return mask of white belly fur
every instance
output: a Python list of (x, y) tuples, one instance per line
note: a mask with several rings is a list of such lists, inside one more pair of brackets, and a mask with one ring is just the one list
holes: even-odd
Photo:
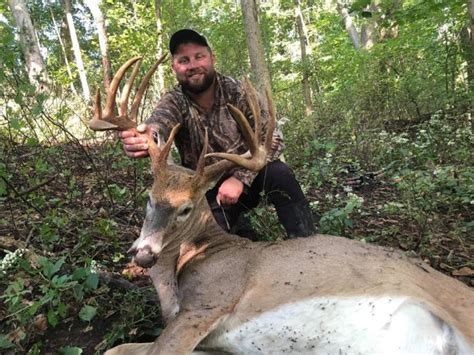
[(286, 304), (244, 322), (239, 317), (238, 313), (229, 317), (201, 343), (200, 348), (218, 350), (239, 354), (393, 354), (474, 354), (473, 350), (458, 333), (429, 311), (425, 305), (406, 298), (372, 297), (358, 298), (318, 298), (308, 299), (295, 303)]

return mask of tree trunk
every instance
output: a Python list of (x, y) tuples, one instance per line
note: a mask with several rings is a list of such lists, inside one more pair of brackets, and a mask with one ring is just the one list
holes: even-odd
[[(162, 0), (155, 0), (155, 12), (157, 35), (157, 51), (156, 56), (157, 54), (157, 59), (161, 57), (163, 53), (163, 31), (161, 17), (162, 19), (162, 13), (161, 8), (162, 4)], [(163, 65), (159, 65), (157, 69), (155, 76), (155, 86), (160, 96), (163, 92), (165, 87), (164, 80), (164, 69)]]
[(360, 46), (359, 35), (352, 21), (352, 19), (346, 7), (340, 3), (338, 1), (337, 6), (337, 8), (343, 20), (344, 26), (346, 30), (355, 49), (360, 49)]
[(32, 23), (31, 18), (26, 5), (23, 0), (9, 0), (8, 3), (11, 10), (14, 16), (24, 57), (29, 80), (30, 83), (41, 89), (47, 82), (48, 78), (46, 68), (40, 52), (39, 42), (37, 36), (36, 31)]
[(468, 81), (471, 92), (474, 91), (474, 0), (468, 0), (468, 12), (469, 20), (468, 25), (463, 32), (464, 32), (464, 39), (465, 44), (464, 46), (466, 54), (467, 66)]
[(73, 50), (76, 63), (83, 92), (84, 98), (88, 103), (90, 100), (90, 92), (88, 84), (85, 70), (82, 58), (79, 44), (75, 28), (73, 21), (71, 0), (65, 0), (66, 16), (67, 23)]
[(308, 64), (307, 51), (310, 47), (309, 41), (303, 16), (301, 11), (301, 7), (300, 0), (294, 0), (295, 4), (295, 17), (300, 43), (301, 56), (302, 68), (302, 86), (304, 103), (305, 109), (305, 113), (306, 117), (310, 116), (313, 110), (312, 105), (312, 97), (311, 88), (309, 82), (309, 75)]
[(265, 61), (264, 52), (259, 24), (258, 21), (258, 10), (256, 0), (241, 0), (241, 7), (243, 16), (243, 20), (247, 39), (250, 60), (253, 76), (253, 80), (258, 91), (263, 94), (267, 89), (271, 96), (271, 81), (269, 71)]
[(106, 28), (105, 20), (102, 12), (100, 6), (101, 0), (84, 0), (84, 2), (91, 12), (93, 16), (96, 25), (98, 36), (102, 60), (103, 74), (103, 79), (104, 87), (106, 90), (109, 88), (111, 80), (111, 68), (110, 61), (108, 55), (108, 44)]
[(70, 80), (70, 88), (73, 93), (77, 95), (77, 93), (73, 82), (74, 82), (71, 69), (66, 51), (66, 49), (61, 35), (60, 30), (54, 16), (54, 14), (51, 8), (50, 9), (51, 17), (53, 22), (53, 26), (59, 41), (64, 58), (65, 63), (68, 76)]
[(377, 39), (377, 22), (380, 16), (380, 6), (378, 0), (374, 0), (365, 11), (369, 11), (371, 15), (369, 19), (367, 19), (367, 23), (364, 24), (361, 29), (361, 47), (365, 49), (369, 49), (376, 43)]

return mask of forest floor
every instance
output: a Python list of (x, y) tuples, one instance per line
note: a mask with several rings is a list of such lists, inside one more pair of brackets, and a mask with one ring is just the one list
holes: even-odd
[[(137, 166), (129, 163), (115, 164), (112, 160), (122, 153), (116, 150), (104, 157), (100, 149), (73, 144), (59, 147), (46, 155), (36, 147), (17, 146), (10, 149), (9, 165), (13, 178), (7, 182), (8, 197), (3, 201), (3, 207), (0, 211), (0, 257), (18, 248), (28, 248), (32, 254), (53, 258), (63, 256), (70, 268), (92, 259), (100, 265), (101, 281), (99, 288), (87, 299), (87, 303), (96, 305), (99, 311), (89, 322), (77, 318), (78, 311), (72, 300), (68, 305), (66, 314), (55, 327), (47, 323), (45, 314), (37, 313), (28, 321), (11, 322), (9, 326), (17, 325), (16, 332), (6, 328), (5, 320), (11, 320), (6, 305), (0, 302), (0, 331), (9, 333), (9, 340), (20, 345), (24, 352), (47, 354), (72, 353), (80, 348), (83, 354), (92, 354), (101, 351), (120, 339), (132, 339), (136, 341), (150, 341), (158, 334), (161, 325), (153, 289), (145, 271), (131, 265), (126, 251), (139, 233), (144, 209), (142, 186), (151, 183), (151, 176), (137, 177)], [(344, 236), (408, 251), (417, 255), (445, 274), (455, 277), (470, 286), (474, 286), (472, 259), (474, 244), (472, 239), (460, 238), (452, 233), (453, 227), (462, 216), (441, 214), (442, 219), (434, 220), (432, 215), (423, 221), (416, 221), (402, 215), (388, 214), (380, 207), (391, 201), (396, 201), (401, 197), (390, 179), (381, 176), (352, 187), (353, 192), (364, 199), (360, 212), (351, 216), (352, 227), (344, 229)], [(336, 183), (324, 185), (320, 188), (310, 188), (307, 195), (310, 201), (318, 202), (320, 214), (330, 209), (332, 203), (329, 197), (344, 194), (346, 182), (358, 176), (344, 176)], [(28, 279), (26, 285), (37, 285), (38, 281), (27, 273), (17, 270), (18, 274), (8, 274), (0, 285), (2, 288), (17, 278)], [(29, 299), (34, 299), (34, 293), (41, 293), (39, 288), (29, 287)], [(107, 179), (108, 193), (104, 193), (104, 183), (97, 179)], [(123, 187), (134, 192), (131, 198), (124, 192)], [(43, 169), (37, 164), (41, 159), (48, 168)]]

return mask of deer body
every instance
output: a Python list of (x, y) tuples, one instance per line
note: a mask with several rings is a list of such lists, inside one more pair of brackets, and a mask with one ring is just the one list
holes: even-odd
[[(254, 242), (227, 234), (215, 223), (204, 194), (224, 172), (237, 165), (253, 170), (261, 170), (266, 163), (266, 154), (270, 149), (275, 115), (269, 98), (270, 121), (267, 132), (261, 132), (258, 103), (251, 88), (247, 86), (249, 102), (255, 119), (255, 133), (251, 129), (243, 114), (229, 105), (248, 142), (250, 153), (243, 156), (223, 153), (210, 154), (225, 159), (205, 167), (207, 136), (203, 139), (204, 147), (195, 172), (180, 167), (168, 165), (167, 158), (178, 126), (173, 129), (164, 147), (160, 148), (149, 138), (149, 148), (154, 178), (141, 235), (130, 248), (138, 265), (151, 268), (150, 274), (159, 296), (166, 327), (154, 343), (124, 344), (110, 350), (106, 354), (189, 354), (199, 350), (207, 353), (266, 354), (325, 354), (474, 354), (474, 292), (465, 285), (421, 263), (408, 259), (399, 252), (339, 237), (320, 235), (277, 242)], [(100, 112), (100, 96), (97, 94), (96, 111), (90, 127), (98, 130), (129, 128), (127, 119), (122, 128), (112, 111), (118, 84), (127, 68), (140, 58), (135, 58), (125, 64), (114, 79), (114, 90), (109, 92), (105, 113)], [(126, 103), (129, 93), (127, 89), (120, 108), (121, 117), (127, 118)], [(151, 72), (136, 94), (141, 97)], [(136, 116), (139, 100), (135, 99), (132, 111)], [(261, 137), (266, 137), (264, 146), (260, 144)]]
[[(154, 344), (125, 344), (111, 350), (109, 354), (138, 353), (135, 346), (144, 346), (143, 354), (187, 354), (197, 348), (211, 353), (257, 354), (304, 353), (363, 353), (472, 354), (474, 334), (473, 291), (463, 284), (438, 272), (419, 261), (410, 260), (399, 252), (338, 237), (321, 235), (278, 242), (251, 242), (239, 237), (225, 234), (211, 219), (201, 216), (198, 220), (207, 221), (205, 226), (196, 226), (201, 232), (183, 245), (175, 256), (176, 262), (172, 270), (151, 275), (155, 286), (177, 270), (176, 285), (176, 298), (180, 312), (169, 317), (166, 328)], [(169, 301), (169, 294), (164, 294), (157, 288), (161, 300)]]

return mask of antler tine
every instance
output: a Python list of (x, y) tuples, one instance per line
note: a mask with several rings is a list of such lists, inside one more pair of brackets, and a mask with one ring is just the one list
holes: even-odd
[(265, 141), (265, 148), (268, 152), (271, 151), (273, 142), (273, 134), (275, 130), (276, 124), (276, 113), (274, 103), (269, 90), (270, 89), (266, 88), (265, 92), (267, 100), (268, 110), (269, 114), (269, 118), (267, 124), (267, 129)]
[(162, 55), (148, 71), (142, 80), (140, 84), (132, 105), (130, 117), (132, 120), (137, 121), (138, 113), (138, 109), (140, 105), (143, 95), (149, 84), (150, 79), (156, 70), (159, 65), (167, 58), (167, 54)]
[(205, 132), (205, 134), (203, 146), (197, 165), (196, 170), (196, 175), (201, 176), (204, 174), (205, 162), (206, 154), (207, 152), (209, 139), (208, 138), (208, 132), (206, 127)]
[[(227, 104), (228, 107), (231, 113), (234, 118), (238, 123), (241, 128), (241, 131), (246, 141), (249, 146), (250, 153), (255, 153), (258, 149), (258, 137), (255, 137), (254, 133), (247, 119), (243, 113), (237, 108), (231, 104)], [(218, 153), (213, 153), (216, 154)]]
[(248, 77), (244, 77), (244, 88), (251, 111), (254, 118), (254, 136), (257, 143), (260, 139), (261, 131), (261, 119), (260, 106), (258, 102), (257, 95), (256, 91), (249, 81)]
[[(133, 84), (134, 81), (138, 73), (139, 69), (141, 65), (142, 59), (140, 58), (135, 64), (132, 73), (128, 79), (126, 83), (122, 89), (122, 94), (120, 100), (119, 115), (122, 117), (126, 117), (127, 113), (128, 103), (129, 98)], [(136, 121), (133, 117), (132, 115), (131, 118), (132, 120)]]
[(118, 89), (120, 83), (124, 75), (131, 65), (143, 58), (140, 56), (132, 58), (122, 65), (114, 76), (109, 88), (109, 91), (107, 96), (106, 103), (104, 111), (104, 117), (107, 117), (109, 115), (113, 115), (115, 103), (115, 99)]
[(104, 111), (101, 110), (101, 98), (100, 91), (97, 90), (94, 106), (93, 118), (89, 123), (89, 127), (93, 130), (99, 131), (104, 130), (124, 130), (136, 127), (136, 122), (129, 120), (126, 116), (117, 118), (114, 111), (115, 105), (115, 100), (119, 85), (129, 67), (137, 61), (141, 59), (141, 56), (132, 58), (122, 65), (115, 75), (108, 90)]
[(162, 170), (164, 164), (166, 166), (168, 156), (176, 134), (181, 126), (179, 123), (173, 127), (171, 131), (168, 139), (163, 148), (159, 148), (155, 142), (152, 138), (148, 138), (148, 147), (149, 145), (148, 151), (150, 156), (152, 167), (152, 171), (155, 172)]
[(173, 144), (174, 138), (181, 125), (181, 124), (178, 123), (173, 127), (171, 131), (168, 139), (164, 147), (161, 149), (158, 161), (162, 163), (166, 163), (172, 144)]

